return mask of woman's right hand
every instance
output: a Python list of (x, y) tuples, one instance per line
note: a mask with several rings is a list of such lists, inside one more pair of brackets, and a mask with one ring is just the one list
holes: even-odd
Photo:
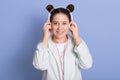
[(46, 21), (43, 27), (43, 31), (42, 29), (43, 33), (43, 42), (47, 47), (48, 43), (48, 40), (50, 36), (51, 26), (51, 22), (50, 21)]

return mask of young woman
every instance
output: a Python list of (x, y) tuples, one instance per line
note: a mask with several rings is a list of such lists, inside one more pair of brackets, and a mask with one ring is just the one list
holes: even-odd
[[(78, 27), (76, 23), (71, 19), (71, 13), (74, 9), (74, 6), (71, 4), (64, 8), (55, 8), (51, 5), (48, 5), (46, 8), (50, 13), (51, 14), (49, 20), (44, 24), (43, 29), (43, 37), (42, 41), (38, 44), (34, 54), (33, 63), (34, 67), (38, 69), (43, 71), (43, 80), (82, 80), (80, 69), (87, 69), (91, 67), (92, 65), (92, 59), (90, 53), (86, 44), (83, 39), (79, 36)], [(69, 36), (68, 34), (68, 31), (71, 31), (72, 35), (73, 36)]]

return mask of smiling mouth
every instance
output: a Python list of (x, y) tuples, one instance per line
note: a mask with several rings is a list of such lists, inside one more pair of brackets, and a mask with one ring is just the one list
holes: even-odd
[(65, 32), (63, 31), (57, 31), (56, 30), (57, 34), (61, 34)]

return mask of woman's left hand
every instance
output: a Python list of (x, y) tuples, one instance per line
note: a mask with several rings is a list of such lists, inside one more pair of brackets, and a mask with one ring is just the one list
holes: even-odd
[(73, 39), (74, 39), (75, 43), (77, 46), (81, 43), (81, 39), (79, 35), (79, 32), (77, 24), (73, 21), (71, 21), (70, 24), (69, 30), (71, 31)]

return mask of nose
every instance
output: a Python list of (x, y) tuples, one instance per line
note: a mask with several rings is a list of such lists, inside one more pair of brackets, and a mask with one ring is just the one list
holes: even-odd
[(62, 28), (62, 24), (58, 24), (58, 29), (61, 29)]

